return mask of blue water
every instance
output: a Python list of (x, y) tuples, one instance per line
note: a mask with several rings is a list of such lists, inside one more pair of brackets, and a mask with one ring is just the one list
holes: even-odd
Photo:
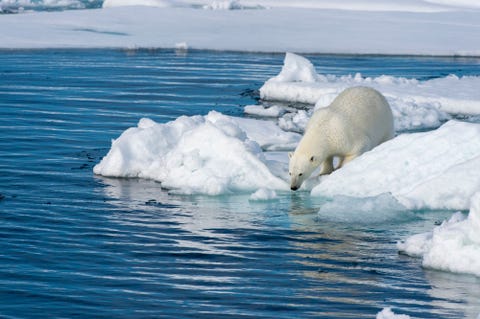
[[(181, 115), (205, 114), (214, 109), (229, 115), (242, 116), (244, 104), (256, 104), (260, 85), (281, 69), (283, 55), (216, 53), (200, 51), (178, 54), (173, 51), (40, 50), (36, 51), (0, 51), (0, 318), (372, 318), (384, 307), (393, 307), (394, 312), (418, 318), (475, 318), (480, 311), (480, 279), (423, 269), (420, 260), (398, 255), (395, 242), (411, 234), (431, 229), (436, 222), (450, 216), (449, 211), (414, 211), (402, 218), (372, 222), (346, 224), (319, 218), (316, 211), (321, 204), (304, 193), (281, 194), (276, 202), (250, 203), (246, 195), (212, 197), (168, 195), (156, 182), (136, 179), (111, 179), (94, 176), (91, 169), (109, 149), (111, 140), (145, 116), (164, 123)], [(480, 75), (480, 62), (476, 59), (346, 56), (309, 56), (319, 72), (339, 75), (360, 72), (366, 76), (389, 75), (429, 79), (452, 73), (459, 75)]]

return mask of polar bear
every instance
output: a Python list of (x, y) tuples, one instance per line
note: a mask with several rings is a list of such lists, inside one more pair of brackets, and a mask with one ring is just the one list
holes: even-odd
[(320, 175), (331, 173), (334, 169), (333, 158), (340, 157), (339, 168), (365, 152), (394, 137), (394, 126), (392, 112), (388, 103), (383, 95), (374, 89), (366, 87), (351, 87), (340, 93), (328, 107), (315, 111), (308, 123), (305, 132), (294, 153), (290, 153), (289, 172), (291, 179), (291, 190), (297, 190), (308, 177), (323, 163)]

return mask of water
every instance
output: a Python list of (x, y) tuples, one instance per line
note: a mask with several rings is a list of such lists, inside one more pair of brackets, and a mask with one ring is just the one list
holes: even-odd
[[(398, 255), (395, 243), (407, 235), (431, 229), (436, 222), (450, 216), (452, 211), (412, 211), (406, 217), (361, 223), (344, 223), (319, 217), (316, 213), (321, 203), (304, 193), (280, 193), (277, 201), (250, 203), (247, 195), (210, 197), (168, 195), (156, 182), (134, 179), (111, 179), (94, 176), (91, 169), (109, 149), (111, 140), (145, 116), (164, 123), (181, 115), (205, 114), (214, 109), (229, 115), (242, 116), (243, 105), (256, 103), (256, 90), (281, 68), (283, 55), (220, 53), (197, 51), (181, 54), (171, 51), (41, 50), (39, 51), (0, 51), (0, 235), (2, 239), (0, 254), (0, 318), (373, 318), (383, 307), (391, 306), (395, 312), (419, 318), (475, 318), (480, 311), (480, 279), (423, 269), (420, 260)], [(319, 72), (340, 75), (359, 72), (367, 76), (386, 74), (427, 79), (449, 74), (480, 75), (480, 62), (475, 59), (331, 56), (309, 56)]]

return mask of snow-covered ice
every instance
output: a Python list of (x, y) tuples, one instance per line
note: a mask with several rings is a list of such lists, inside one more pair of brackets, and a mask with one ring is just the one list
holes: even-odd
[(143, 2), (147, 0), (105, 0), (103, 6), (105, 7), (145, 5), (163, 7), (187, 7), (207, 9), (221, 9), (225, 10), (248, 9), (290, 8), (329, 9), (336, 9), (360, 11), (395, 11), (418, 12), (441, 12), (454, 10), (460, 8), (480, 8), (479, 4), (472, 0), (457, 1), (449, 0), (428, 0), (424, 1), (412, 0), (397, 1), (375, 0), (347, 0), (339, 3), (326, 0), (299, 0), (295, 1), (285, 0), (150, 0)]
[[(32, 12), (21, 14), (0, 14), (0, 30), (9, 30), (0, 33), (0, 48), (174, 48), (178, 42), (187, 42), (190, 49), (200, 49), (269, 52), (285, 52), (363, 54), (410, 54), (433, 55), (460, 55), (465, 56), (480, 55), (480, 9), (478, 3), (470, 2), (410, 0), (406, 1), (368, 0), (329, 1), (325, 0), (281, 1), (267, 0), (217, 1), (147, 0), (106, 0), (101, 9), (95, 9), (54, 12)], [(0, 0), (0, 9), (6, 12), (29, 8), (40, 3), (61, 6), (63, 0), (36, 1), (30, 0)], [(79, 8), (84, 3), (79, 0), (66, 0)]]
[(480, 191), (471, 198), (469, 215), (466, 219), (460, 212), (454, 214), (448, 221), (444, 221), (441, 225), (436, 227), (430, 232), (414, 235), (397, 244), (399, 251), (408, 255), (418, 257), (422, 257), (422, 263), (424, 267), (453, 272), (470, 274), (480, 276)]
[[(126, 130), (119, 138), (112, 142), (112, 148), (99, 164), (94, 167), (94, 172), (103, 176), (126, 177), (137, 177), (151, 179), (161, 182), (163, 187), (171, 189), (176, 192), (189, 194), (196, 193), (214, 195), (236, 192), (249, 192), (258, 190), (259, 188), (288, 189), (286, 181), (272, 174), (267, 166), (267, 162), (258, 143), (248, 138), (245, 132), (234, 119), (213, 111), (206, 116), (181, 117), (174, 121), (164, 124), (159, 124), (149, 119), (141, 119), (137, 127)], [(242, 119), (242, 123), (256, 120), (248, 120)], [(290, 135), (284, 132), (286, 141)]]
[[(480, 77), (476, 76), (459, 77), (452, 75), (440, 78), (424, 81), (384, 75), (374, 78), (364, 77), (360, 74), (340, 76), (318, 74), (310, 61), (303, 57), (292, 53), (287, 53), (282, 69), (278, 75), (266, 81), (260, 89), (261, 98), (265, 100), (306, 103), (315, 105), (315, 109), (328, 106), (339, 93), (350, 86), (367, 86), (375, 88), (387, 98), (395, 118), (395, 127), (397, 131), (416, 129), (436, 128), (450, 118), (450, 113), (457, 114), (480, 114), (480, 85)], [(298, 131), (304, 128), (306, 121), (296, 121), (301, 124), (295, 124), (295, 114), (285, 113), (282, 120), (282, 127)], [(311, 108), (308, 116), (315, 110)]]
[(281, 107), (282, 106), (274, 105), (269, 107), (265, 107), (261, 105), (248, 105), (244, 107), (244, 112), (247, 114), (266, 117), (278, 117), (284, 113), (285, 112), (285, 108)]

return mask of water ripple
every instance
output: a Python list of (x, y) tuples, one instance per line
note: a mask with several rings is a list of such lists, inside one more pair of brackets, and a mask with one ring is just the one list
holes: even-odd
[[(452, 277), (421, 269), (420, 261), (396, 254), (395, 241), (405, 234), (395, 225), (338, 225), (316, 220), (315, 205), (306, 195), (282, 196), (275, 203), (251, 205), (247, 196), (212, 197), (170, 195), (153, 181), (93, 177), (92, 168), (109, 149), (110, 141), (145, 116), (164, 123), (181, 115), (205, 114), (213, 109), (232, 115), (242, 116), (243, 105), (255, 103), (254, 95), (242, 93), (253, 91), (280, 69), (283, 57), (279, 55), (195, 52), (179, 57), (173, 51), (39, 50), (39, 51), (0, 51), (0, 235), (3, 241), (0, 256), (0, 317), (5, 318), (372, 318), (385, 306), (392, 306), (399, 312), (422, 318), (471, 318), (480, 310), (479, 279)], [(355, 71), (368, 75), (389, 74), (421, 78), (461, 67), (468, 62), (421, 59), (412, 62), (410, 58), (366, 58), (360, 64), (357, 57), (315, 56), (313, 61), (331, 73), (343, 74)], [(480, 73), (478, 65), (473, 62), (467, 69)], [(434, 222), (426, 217), (418, 223)]]

